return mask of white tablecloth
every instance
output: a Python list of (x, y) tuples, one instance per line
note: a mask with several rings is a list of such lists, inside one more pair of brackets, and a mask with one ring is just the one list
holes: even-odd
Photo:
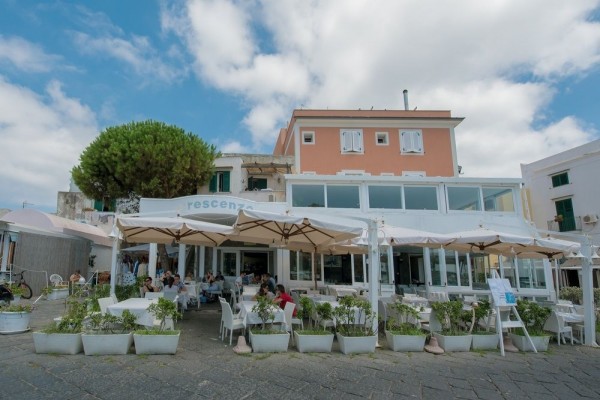
[(121, 316), (124, 310), (128, 310), (137, 317), (136, 323), (144, 326), (151, 327), (153, 326), (154, 316), (147, 311), (147, 308), (153, 303), (159, 301), (156, 299), (131, 298), (108, 306), (107, 310), (111, 315)]
[[(258, 303), (255, 301), (242, 301), (239, 303), (240, 311), (240, 316), (243, 320), (244, 326), (262, 324), (262, 320), (260, 318), (257, 313), (252, 311), (252, 307)], [(269, 323), (283, 323), (285, 320), (284, 314), (284, 310), (275, 305), (273, 305), (273, 309), (275, 317), (272, 321), (266, 321)]]

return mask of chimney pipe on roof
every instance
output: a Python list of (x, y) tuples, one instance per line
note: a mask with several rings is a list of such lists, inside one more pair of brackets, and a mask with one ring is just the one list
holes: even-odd
[(408, 94), (408, 90), (405, 89), (403, 92), (404, 98), (404, 102), (405, 110), (409, 111)]

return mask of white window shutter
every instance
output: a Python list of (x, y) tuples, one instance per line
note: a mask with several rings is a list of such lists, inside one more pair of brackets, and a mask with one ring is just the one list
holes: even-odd
[(352, 150), (358, 152), (363, 152), (363, 139), (362, 132), (360, 131), (354, 131), (352, 137), (353, 137), (352, 144)]
[(413, 148), (415, 152), (423, 153), (423, 143), (422, 136), (421, 132), (417, 131), (414, 132), (413, 141)]
[(350, 131), (342, 131), (341, 139), (342, 139), (341, 143), (342, 147), (342, 152), (347, 152), (352, 150), (352, 132)]

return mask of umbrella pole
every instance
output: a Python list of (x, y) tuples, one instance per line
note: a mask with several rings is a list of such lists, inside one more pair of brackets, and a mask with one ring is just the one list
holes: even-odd
[(311, 254), (311, 261), (312, 269), (314, 284), (314, 290), (318, 290), (318, 285), (316, 272), (315, 263), (315, 254), (313, 251)]
[(560, 299), (559, 298), (560, 284), (560, 271), (558, 263), (558, 260), (555, 259), (554, 261), (555, 279), (555, 284), (556, 300)]

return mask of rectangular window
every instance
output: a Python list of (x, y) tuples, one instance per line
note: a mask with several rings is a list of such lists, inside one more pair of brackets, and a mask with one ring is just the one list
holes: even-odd
[(362, 130), (340, 130), (341, 148), (341, 153), (364, 153), (363, 142), (363, 134)]
[(209, 191), (214, 193), (217, 192), (230, 192), (230, 171), (217, 171), (212, 177), (209, 184)]
[(447, 187), (448, 205), (449, 210), (476, 211), (481, 211), (480, 189), (476, 187)]
[(359, 191), (359, 186), (327, 185), (327, 208), (360, 208)]
[(486, 188), (482, 188), (484, 207), (484, 211), (510, 212), (514, 212), (515, 210), (513, 191), (511, 188)]
[(292, 207), (325, 207), (325, 185), (300, 185), (292, 184)]
[(369, 202), (369, 208), (392, 209), (403, 209), (402, 198), (402, 188), (399, 186), (368, 186)]
[(290, 251), (290, 280), (298, 280), (298, 263), (297, 258), (298, 256), (298, 252), (294, 251)]
[(267, 179), (265, 178), (256, 178), (252, 176), (248, 177), (248, 185), (247, 190), (257, 190), (266, 189), (267, 187)]
[(381, 145), (379, 146), (388, 145), (389, 143), (389, 141), (388, 132), (376, 132), (376, 145)]
[(312, 281), (312, 253), (302, 252), (299, 254), (300, 259), (298, 275), (298, 280), (307, 281)]
[(556, 187), (564, 185), (569, 184), (569, 181), (568, 172), (564, 172), (551, 176), (552, 182), (552, 187)]
[(438, 210), (437, 187), (417, 186), (408, 186), (404, 186), (404, 193), (405, 209), (410, 210)]
[(315, 142), (315, 136), (314, 132), (303, 132), (302, 134), (303, 144), (314, 144)]
[(542, 289), (546, 288), (546, 284), (544, 272), (543, 261), (536, 259), (517, 259), (517, 263), (519, 282), (519, 288), (523, 288)]
[(365, 282), (364, 262), (363, 261), (364, 258), (362, 254), (355, 254), (353, 258), (354, 258), (354, 282), (357, 283), (361, 283)]
[(491, 277), (490, 259), (488, 254), (472, 253), (470, 255), (471, 266), (472, 284), (472, 289), (477, 290), (489, 290), (489, 286), (487, 283), (487, 278)]
[(430, 256), (431, 278), (432, 278), (431, 285), (434, 286), (441, 286), (441, 276), (440, 253), (440, 249), (430, 249)]
[(400, 130), (400, 140), (401, 154), (424, 154), (422, 131), (420, 130)]
[(571, 198), (555, 201), (556, 215), (559, 226), (559, 231), (562, 232), (572, 231), (576, 230), (576, 225), (573, 206)]

